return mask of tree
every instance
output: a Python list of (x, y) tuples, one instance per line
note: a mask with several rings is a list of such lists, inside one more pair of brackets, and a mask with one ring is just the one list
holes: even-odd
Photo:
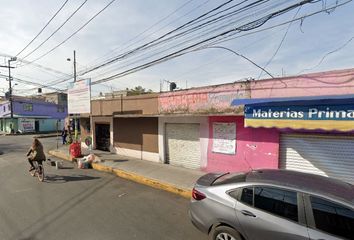
[(150, 89), (147, 90), (141, 86), (136, 86), (136, 87), (131, 89), (127, 88), (126, 87), (127, 94), (128, 96), (139, 95), (151, 93), (152, 93), (154, 92)]

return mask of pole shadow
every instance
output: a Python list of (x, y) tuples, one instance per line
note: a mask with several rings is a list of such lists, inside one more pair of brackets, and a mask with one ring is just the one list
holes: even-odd
[(100, 179), (100, 177), (94, 177), (86, 175), (61, 175), (53, 174), (49, 174), (45, 176), (45, 182), (50, 183), (62, 183), (80, 181), (86, 181)]

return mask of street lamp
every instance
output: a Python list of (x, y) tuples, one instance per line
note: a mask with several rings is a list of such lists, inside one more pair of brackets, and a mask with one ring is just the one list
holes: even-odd
[[(78, 129), (78, 123), (76, 114), (74, 114), (74, 125), (75, 129), (74, 131), (75, 137), (74, 135), (76, 142), (78, 139), (78, 132), (77, 127)], [(75, 83), (77, 79), (76, 70), (76, 52), (74, 49), (73, 54), (74, 55), (73, 58), (74, 74), (74, 83)], [(71, 59), (69, 58), (67, 58), (67, 61), (71, 61)]]

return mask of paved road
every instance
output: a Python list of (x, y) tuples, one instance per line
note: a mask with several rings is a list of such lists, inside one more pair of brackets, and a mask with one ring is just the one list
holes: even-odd
[[(32, 136), (0, 136), (0, 149), (3, 153), (0, 157), (0, 240), (58, 240), (83, 239), (87, 240), (126, 239), (160, 239), (164, 240), (185, 239), (206, 239), (206, 237), (193, 227), (189, 220), (187, 212), (188, 206), (188, 200), (173, 194), (121, 179), (109, 174), (88, 170), (76, 169), (71, 163), (65, 162), (65, 169), (57, 169), (45, 164), (46, 179), (44, 183), (39, 182), (37, 178), (31, 177), (28, 172), (29, 165), (25, 160), (24, 154), (31, 142)], [(41, 139), (47, 151), (48, 149), (56, 146), (56, 138)]]

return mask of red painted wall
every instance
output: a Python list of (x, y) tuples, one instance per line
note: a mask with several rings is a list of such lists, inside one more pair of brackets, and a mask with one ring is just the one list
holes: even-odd
[[(206, 172), (225, 171), (235, 172), (240, 171), (247, 171), (252, 169), (267, 168), (278, 169), (279, 153), (279, 133), (277, 129), (249, 128), (244, 128), (244, 116), (214, 116), (209, 118), (209, 130), (208, 159), (208, 163), (206, 168)], [(236, 155), (231, 155), (219, 153), (215, 153), (212, 151), (213, 141), (213, 122), (236, 122)]]

